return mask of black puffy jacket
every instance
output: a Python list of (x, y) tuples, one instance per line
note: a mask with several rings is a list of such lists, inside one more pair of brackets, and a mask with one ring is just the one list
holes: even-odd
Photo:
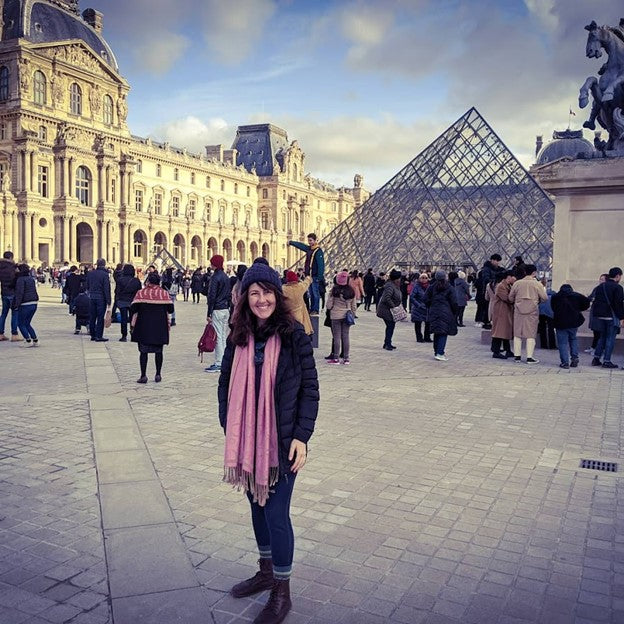
[(23, 304), (37, 302), (39, 298), (37, 291), (35, 279), (29, 275), (19, 275), (16, 281), (15, 290), (15, 296), (11, 306), (16, 309)]
[(15, 291), (15, 284), (17, 276), (16, 273), (16, 263), (9, 259), (2, 258), (0, 261), (0, 283), (2, 296), (12, 296)]
[[(287, 460), (292, 440), (296, 439), (307, 444), (313, 433), (318, 410), (319, 398), (319, 386), (311, 340), (300, 323), (296, 323), (294, 332), (281, 336), (281, 347), (278, 361), (274, 393), (279, 444), (279, 452), (280, 474), (288, 474), (291, 463)], [(228, 339), (226, 348), (222, 361), (218, 387), (219, 417), (221, 425), (225, 431), (227, 419), (227, 401), (232, 363), (234, 354), (235, 345)]]
[(456, 301), (455, 289), (447, 282), (440, 284), (436, 279), (427, 289), (425, 296), (425, 304), (428, 310), (428, 318), (431, 333), (436, 334), (449, 335), (453, 336), (457, 334), (457, 319), (458, 307)]

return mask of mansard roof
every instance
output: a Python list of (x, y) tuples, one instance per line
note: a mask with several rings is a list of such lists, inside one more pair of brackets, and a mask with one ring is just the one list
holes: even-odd
[(4, 28), (2, 37), (3, 41), (20, 38), (24, 38), (34, 43), (48, 43), (75, 40), (82, 40), (87, 45), (114, 70), (118, 71), (117, 61), (110, 47), (99, 33), (83, 20), (74, 10), (78, 2), (63, 2), (51, 0), (36, 0), (32, 2), (25, 0), (5, 0), (3, 12)]
[(283, 170), (283, 156), (289, 146), (287, 134), (285, 130), (269, 123), (264, 124), (244, 125), (238, 127), (236, 137), (232, 147), (238, 151), (236, 165), (242, 165), (251, 173), (253, 169), (258, 176), (271, 176), (275, 174), (274, 163), (278, 163)]

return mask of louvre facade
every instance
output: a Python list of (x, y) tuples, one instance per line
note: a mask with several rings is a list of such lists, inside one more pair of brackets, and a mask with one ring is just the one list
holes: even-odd
[(471, 108), (409, 163), (323, 240), (327, 261), (331, 269), (372, 267), (376, 270), (386, 270), (395, 266), (411, 269), (478, 267), (493, 253), (501, 253), (505, 262), (517, 255), (537, 265), (540, 270), (548, 270), (552, 263), (552, 241), (554, 221), (554, 205), (543, 190), (522, 166), (475, 108)]
[(129, 83), (122, 77), (114, 53), (102, 36), (103, 15), (89, 8), (80, 16), (77, 0), (3, 0), (0, 24), (0, 251), (11, 250), (19, 261), (35, 264), (92, 263), (98, 258), (144, 266), (165, 248), (184, 266), (205, 266), (212, 254), (221, 253), (227, 260), (247, 262), (261, 254), (276, 266), (286, 266), (295, 261), (298, 252), (287, 244), (290, 239), (304, 240), (309, 230), (325, 236), (368, 197), (360, 176), (354, 176), (354, 187), (337, 188), (307, 173), (304, 153), (296, 141), (289, 141), (285, 130), (270, 124), (240, 126), (231, 147), (213, 144), (200, 154), (132, 135), (127, 123)]

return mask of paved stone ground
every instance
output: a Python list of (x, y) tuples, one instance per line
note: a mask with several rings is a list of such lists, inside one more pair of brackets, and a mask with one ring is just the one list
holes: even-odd
[[(492, 359), (476, 328), (470, 326), (448, 341), (448, 363), (434, 362), (430, 345), (415, 344), (412, 324), (398, 325), (395, 352), (382, 351), (382, 322), (363, 310), (352, 334), (351, 367), (325, 365), (329, 334), (323, 327), (318, 359), (323, 400), (308, 464), (298, 479), (292, 508), (297, 540), (293, 581), (294, 607), (287, 623), (502, 624), (624, 622), (624, 493), (619, 475), (579, 469), (579, 458), (619, 461), (622, 453), (621, 413), (624, 372), (591, 369), (584, 354), (579, 370), (559, 370), (557, 352), (536, 352), (542, 363), (533, 366)], [(247, 505), (241, 494), (220, 483), (223, 437), (216, 418), (216, 376), (204, 372), (194, 349), (204, 323), (205, 305), (180, 302), (172, 345), (166, 352), (162, 383), (139, 386), (137, 347), (117, 342), (116, 325), (107, 333), (113, 340), (101, 345), (72, 335), (72, 323), (64, 308), (51, 301), (59, 292), (41, 289), (47, 297), (34, 319), (42, 341), (40, 349), (21, 349), (17, 344), (1, 343), (3, 396), (0, 405), (0, 622), (8, 624), (58, 622), (131, 624), (217, 622), (249, 622), (267, 596), (233, 601), (227, 594), (230, 585), (253, 572), (256, 558)]]

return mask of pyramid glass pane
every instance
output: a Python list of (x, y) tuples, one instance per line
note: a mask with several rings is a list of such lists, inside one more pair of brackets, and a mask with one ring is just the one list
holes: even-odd
[(398, 266), (414, 269), (436, 267), (479, 267), (492, 253), (501, 253), (506, 264), (518, 254), (542, 270), (549, 270), (552, 263), (552, 239), (554, 220), (554, 205), (543, 190), (521, 165), (476, 109), (472, 108), (436, 139), (351, 215), (322, 240), (327, 265), (332, 270), (373, 267), (376, 271)]

